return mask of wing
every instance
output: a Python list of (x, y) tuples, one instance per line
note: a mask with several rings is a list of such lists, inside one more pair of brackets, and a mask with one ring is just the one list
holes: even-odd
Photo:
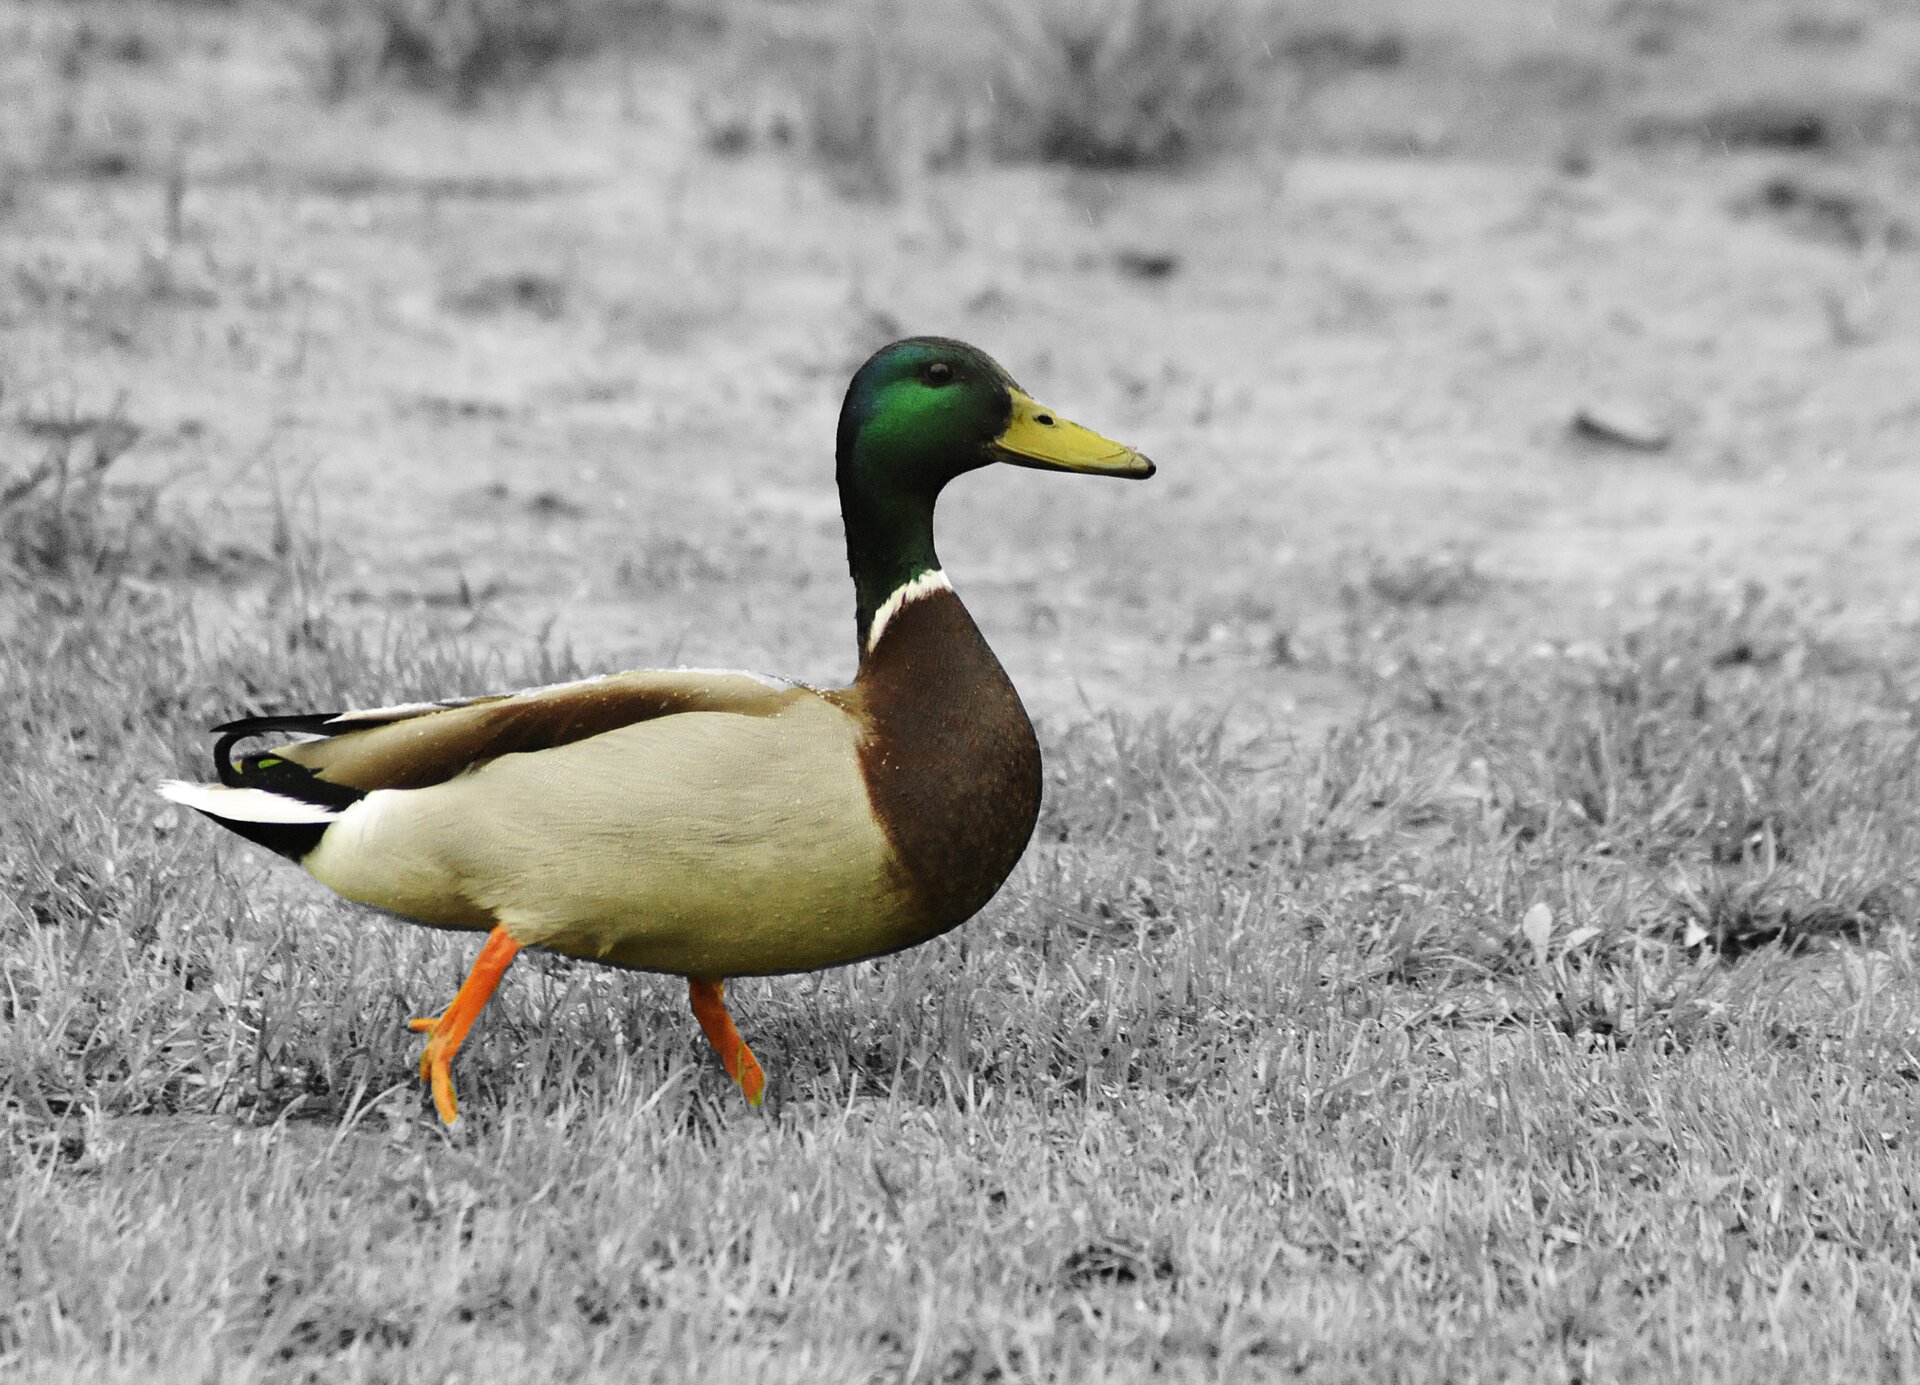
[[(379, 789), (415, 789), (439, 783), (502, 755), (551, 749), (636, 723), (693, 711), (769, 716), (812, 692), (799, 684), (745, 672), (684, 669), (630, 672), (449, 703), (424, 703), (330, 714), (245, 719), (214, 728), (223, 736), (218, 746), (223, 782), (272, 789), (258, 778), (285, 762), (328, 784), (364, 793)], [(234, 766), (226, 763), (226, 750), (240, 738), (286, 729), (320, 738), (283, 744)]]
[[(218, 786), (167, 782), (161, 794), (206, 814), (250, 839), (297, 860), (316, 843), (326, 826), (365, 795), (380, 789), (416, 789), (440, 784), (505, 755), (552, 749), (635, 724), (693, 711), (754, 717), (770, 716), (815, 692), (803, 685), (757, 674), (719, 670), (683, 669), (619, 673), (500, 695), (341, 712), (273, 715), (241, 719), (215, 727)], [(288, 731), (308, 737), (233, 761), (230, 750), (244, 739)]]

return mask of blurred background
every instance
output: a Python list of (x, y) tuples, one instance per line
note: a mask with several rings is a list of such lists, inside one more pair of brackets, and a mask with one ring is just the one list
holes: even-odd
[(1920, 357), (1920, 13), (1903, 0), (1498, 0), (1472, 7), (1296, 0), (729, 0), (332, 0), (313, 4), (12, 0), (0, 22), (0, 561), (15, 589), (71, 601), (75, 574), (110, 574), (121, 590), (187, 593), (207, 629), (267, 619), (307, 640), (345, 624), (458, 633), (499, 648), (564, 647), (586, 663), (747, 662), (818, 680), (851, 670), (851, 620), (831, 472), (832, 423), (851, 368), (892, 336), (931, 331), (975, 340), (1040, 398), (1162, 463), (1150, 492), (1018, 473), (968, 477), (942, 507), (945, 561), (1038, 710), (1067, 716), (1117, 703), (1248, 708), (1308, 725), (1364, 706), (1381, 651), (1577, 640), (1611, 609), (1677, 587), (1758, 581), (1816, 602), (1868, 634), (1914, 624)]

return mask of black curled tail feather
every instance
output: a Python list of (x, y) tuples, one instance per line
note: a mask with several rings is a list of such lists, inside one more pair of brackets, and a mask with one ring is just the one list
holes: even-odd
[(335, 721), (339, 713), (319, 713), (268, 715), (240, 718), (210, 728), (219, 738), (213, 750), (216, 772), (221, 783), (229, 787), (271, 787), (246, 777), (248, 765), (269, 757), (250, 757), (236, 766), (231, 757), (231, 749), (236, 743), (259, 735), (284, 732), (298, 734), (327, 735), (328, 723)]
[(234, 759), (235, 744), (253, 737), (277, 733), (325, 737), (340, 731), (335, 713), (243, 717), (211, 728), (219, 736), (212, 751), (220, 787), (172, 781), (159, 785), (162, 796), (193, 809), (241, 836), (297, 862), (303, 860), (316, 847), (335, 819), (367, 795), (365, 790), (327, 780), (320, 773), (272, 749)]
[(269, 752), (233, 759), (231, 752), (234, 744), (258, 735), (273, 733), (326, 734), (325, 728), (338, 714), (320, 713), (299, 715), (250, 717), (232, 721), (212, 728), (219, 736), (213, 752), (218, 778), (226, 787), (254, 789), (339, 812), (366, 796), (364, 790), (326, 780), (307, 767)]

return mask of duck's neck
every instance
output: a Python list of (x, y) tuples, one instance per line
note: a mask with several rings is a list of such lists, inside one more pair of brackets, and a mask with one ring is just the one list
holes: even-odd
[(936, 590), (952, 590), (942, 572), (933, 539), (933, 497), (905, 496), (874, 498), (854, 488), (843, 486), (841, 498), (850, 570), (856, 593), (856, 620), (861, 664), (865, 664), (886, 628), (905, 604)]

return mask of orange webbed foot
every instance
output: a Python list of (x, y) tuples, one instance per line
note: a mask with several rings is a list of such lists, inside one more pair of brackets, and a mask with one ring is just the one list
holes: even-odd
[(437, 1111), (445, 1124), (453, 1125), (458, 1117), (458, 1104), (451, 1078), (450, 1064), (520, 947), (502, 927), (494, 928), (468, 976), (445, 1011), (439, 1017), (410, 1019), (409, 1029), (430, 1036), (420, 1059), (420, 1080), (430, 1082)]

